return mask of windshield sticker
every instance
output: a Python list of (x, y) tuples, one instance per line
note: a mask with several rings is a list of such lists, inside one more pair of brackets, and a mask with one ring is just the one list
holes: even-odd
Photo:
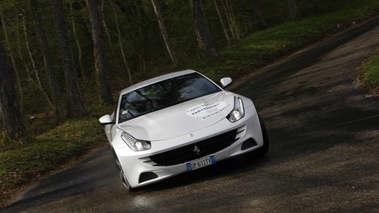
[(198, 117), (204, 120), (216, 115), (230, 108), (231, 104), (227, 104), (224, 102), (218, 102), (216, 103), (205, 103), (189, 108), (186, 112), (187, 115), (193, 117)]

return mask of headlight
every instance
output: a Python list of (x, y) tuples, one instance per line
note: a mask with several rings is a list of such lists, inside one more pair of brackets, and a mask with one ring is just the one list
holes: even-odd
[(227, 117), (228, 120), (233, 123), (239, 120), (244, 117), (245, 113), (243, 102), (241, 98), (235, 97), (234, 100), (234, 107), (232, 111), (231, 111)]
[(151, 147), (151, 145), (149, 141), (147, 141), (139, 140), (135, 138), (129, 134), (125, 132), (122, 132), (121, 137), (126, 144), (134, 151), (140, 151), (149, 150)]

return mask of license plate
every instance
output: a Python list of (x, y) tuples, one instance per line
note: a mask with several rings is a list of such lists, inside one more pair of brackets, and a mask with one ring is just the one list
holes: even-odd
[(186, 164), (188, 171), (191, 171), (205, 167), (216, 163), (214, 156), (209, 156), (207, 157), (202, 158), (186, 163)]

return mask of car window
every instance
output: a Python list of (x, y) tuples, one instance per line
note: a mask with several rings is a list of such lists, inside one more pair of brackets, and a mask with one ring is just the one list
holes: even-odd
[(220, 91), (222, 90), (212, 82), (197, 73), (189, 74), (162, 81), (136, 90), (123, 95), (121, 99), (119, 114), (119, 123), (123, 122), (130, 119), (155, 111), (180, 103)]

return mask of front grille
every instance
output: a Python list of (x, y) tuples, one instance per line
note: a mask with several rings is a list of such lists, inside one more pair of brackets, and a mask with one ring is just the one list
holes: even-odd
[[(221, 150), (229, 146), (239, 139), (236, 137), (237, 133), (237, 129), (236, 129), (208, 139), (194, 143), (194, 144), (189, 145), (172, 150), (162, 153), (154, 155), (149, 157), (151, 161), (155, 162), (154, 166), (167, 166), (174, 165), (186, 162), (205, 156), (212, 154)], [(195, 146), (201, 151), (196, 154)]]

